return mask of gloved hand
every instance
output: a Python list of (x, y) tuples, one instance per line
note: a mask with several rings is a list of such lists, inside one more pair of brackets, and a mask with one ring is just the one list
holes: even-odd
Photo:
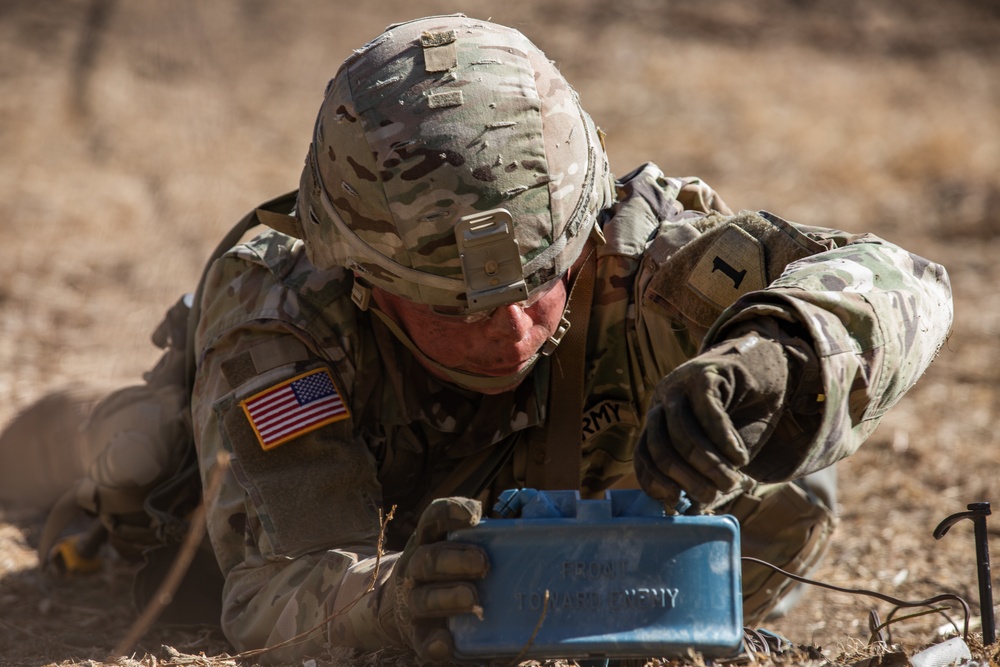
[(644, 430), (636, 447), (634, 462), (639, 484), (646, 493), (672, 507), (677, 505), (682, 489), (697, 507), (707, 510), (715, 508), (741, 489), (747, 478), (740, 471), (762, 447), (782, 414), (788, 379), (788, 365), (782, 344), (753, 332), (745, 332), (741, 336), (720, 343), (675, 369), (660, 382), (655, 392)]
[(422, 662), (438, 662), (450, 659), (453, 654), (453, 639), (446, 626), (447, 616), (466, 613), (481, 613), (477, 592), (472, 581), (484, 578), (489, 570), (489, 560), (484, 550), (475, 545), (446, 541), (448, 532), (477, 525), (481, 517), (481, 503), (467, 498), (452, 497), (434, 500), (425, 510), (394, 568), (389, 593), (392, 597), (388, 606), (393, 615), (392, 619), (402, 638), (416, 653)]

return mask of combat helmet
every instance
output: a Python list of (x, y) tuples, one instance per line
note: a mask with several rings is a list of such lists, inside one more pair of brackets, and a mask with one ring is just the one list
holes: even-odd
[(594, 123), (580, 106), (577, 95), (546, 56), (517, 30), (460, 15), (425, 18), (392, 26), (345, 61), (327, 88), (303, 173), (298, 206), (308, 257), (318, 268), (348, 267), (367, 283), (416, 302), (472, 312), (519, 301), (564, 272), (580, 254), (600, 210), (610, 203), (611, 180), (607, 159)]
[(307, 254), (317, 268), (346, 267), (356, 275), (352, 297), (361, 309), (370, 308), (414, 355), (461, 386), (477, 389), (508, 387), (525, 376), (539, 356), (551, 353), (569, 324), (565, 314), (557, 333), (517, 374), (503, 377), (486, 377), (444, 367), (426, 356), (394, 321), (371, 302), (371, 286), (451, 314), (472, 314), (539, 295), (574, 264), (592, 235), (603, 240), (595, 224), (599, 212), (611, 204), (613, 181), (597, 127), (579, 104), (578, 96), (544, 54), (517, 30), (460, 15), (430, 17), (394, 25), (346, 59), (327, 88), (302, 175), (297, 209)]

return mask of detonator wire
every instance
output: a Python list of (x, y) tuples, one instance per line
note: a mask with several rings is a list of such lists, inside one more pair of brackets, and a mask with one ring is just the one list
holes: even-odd
[(971, 611), (967, 602), (960, 596), (956, 594), (946, 593), (922, 600), (904, 600), (876, 591), (859, 588), (847, 588), (815, 580), (786, 571), (775, 565), (760, 559), (748, 556), (742, 556), (740, 560), (758, 564), (766, 567), (792, 580), (802, 583), (852, 595), (873, 597), (892, 604), (897, 608), (928, 607), (947, 600), (957, 601), (962, 607), (964, 615), (963, 639), (968, 642)]

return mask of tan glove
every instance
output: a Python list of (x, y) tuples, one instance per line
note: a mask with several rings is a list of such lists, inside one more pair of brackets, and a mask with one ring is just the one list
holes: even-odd
[(771, 339), (751, 332), (717, 345), (677, 368), (657, 385), (644, 429), (636, 448), (634, 463), (638, 481), (646, 493), (672, 507), (678, 503), (682, 490), (700, 509), (711, 509), (721, 504), (742, 488), (747, 479), (740, 471), (762, 447), (782, 415), (789, 373), (783, 345)]
[(474, 545), (446, 541), (449, 531), (473, 527), (479, 523), (481, 516), (481, 503), (472, 499), (454, 497), (437, 499), (427, 507), (395, 566), (390, 585), (390, 604), (386, 606), (382, 616), (392, 615), (386, 620), (397, 628), (404, 642), (412, 648), (422, 662), (441, 662), (451, 658), (454, 650), (453, 638), (445, 625), (449, 616), (466, 613), (481, 613), (477, 592), (472, 581), (484, 578), (489, 570), (489, 561), (484, 549)]

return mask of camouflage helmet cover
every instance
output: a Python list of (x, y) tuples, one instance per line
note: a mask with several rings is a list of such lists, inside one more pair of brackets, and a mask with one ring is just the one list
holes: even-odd
[(573, 90), (545, 55), (517, 30), (457, 15), (421, 19), (393, 26), (348, 58), (328, 86), (302, 177), (298, 208), (309, 258), (319, 268), (342, 266), (355, 270), (370, 283), (410, 300), (435, 305), (467, 305), (467, 289), (473, 278), (464, 274), (455, 228), (463, 218), (501, 207), (509, 212), (526, 289), (531, 291), (567, 270), (581, 252), (600, 210), (611, 203), (611, 175), (597, 130)]

